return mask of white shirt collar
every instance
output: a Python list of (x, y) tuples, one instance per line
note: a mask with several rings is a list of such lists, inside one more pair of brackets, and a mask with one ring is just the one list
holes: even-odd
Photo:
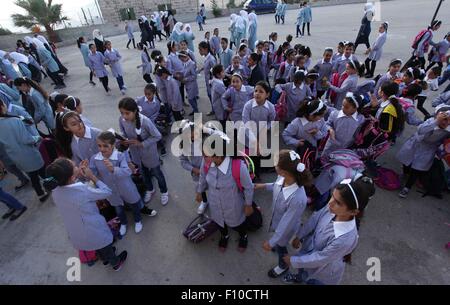
[[(253, 99), (252, 106), (252, 108), (258, 107), (259, 106), (255, 99)], [(260, 105), (270, 110), (270, 108), (268, 104), (268, 101), (266, 100), (263, 105)]]
[(294, 193), (299, 189), (297, 183), (295, 183), (289, 186), (285, 187), (283, 187), (285, 178), (281, 176), (280, 175), (275, 183), (281, 187), (283, 192), (284, 200), (286, 200)]
[(352, 219), (352, 220), (345, 222), (341, 222), (333, 221), (333, 225), (335, 237), (338, 238), (343, 235), (350, 232), (356, 228), (356, 223), (355, 219)]
[(35, 90), (33, 87), (32, 87), (29, 93), (29, 96), (32, 96)]
[[(347, 115), (342, 111), (344, 110), (340, 110), (338, 114), (337, 118), (347, 117)], [(355, 120), (356, 122), (358, 117), (358, 113), (357, 111), (352, 115), (350, 116)]]
[(64, 186), (63, 187), (69, 188), (73, 188), (77, 187), (82, 186), (85, 184), (81, 182), (76, 182), (76, 183)]
[(244, 85), (242, 85), (240, 92), (247, 92), (246, 86)]
[(252, 72), (256, 67), (258, 65), (255, 65), (251, 67), (250, 68)]
[[(117, 161), (118, 160), (118, 156), (119, 154), (118, 150), (114, 149), (113, 153), (112, 154), (108, 159), (113, 161)], [(100, 161), (105, 159), (102, 154), (101, 152), (100, 152), (95, 155), (95, 160), (99, 160)]]
[(341, 58), (341, 60), (353, 60), (353, 55), (349, 55), (351, 56), (347, 58), (344, 53)]
[(304, 126), (310, 122), (306, 119), (307, 118), (302, 117), (301, 116), (300, 121), (302, 124), (302, 126)]
[(383, 108), (388, 106), (390, 103), (390, 101), (388, 100), (384, 101), (383, 101), (380, 106), (381, 107)]
[[(85, 126), (85, 134), (83, 138), (91, 139), (92, 137), (91, 130), (92, 129), (87, 126)], [(79, 138), (78, 137), (74, 135), (75, 140), (78, 142), (81, 139)]]
[(10, 103), (8, 106), (7, 112), (10, 113), (11, 112), (13, 107), (13, 103)]
[(321, 62), (322, 64), (327, 63), (332, 63), (331, 59), (329, 62), (326, 62), (323, 58)]
[(298, 87), (294, 84), (296, 83), (292, 83), (292, 88), (294, 91), (297, 87), (298, 88), (302, 90), (304, 87), (304, 83), (302, 81), (302, 84)]
[(213, 82), (220, 84), (225, 84), (222, 82), (224, 81), (217, 78), (215, 76), (212, 81)]
[[(229, 165), (231, 161), (230, 157), (226, 157), (223, 161), (218, 168), (223, 174), (227, 174), (229, 166)], [(216, 167), (216, 164), (213, 162), (211, 165), (211, 167)]]

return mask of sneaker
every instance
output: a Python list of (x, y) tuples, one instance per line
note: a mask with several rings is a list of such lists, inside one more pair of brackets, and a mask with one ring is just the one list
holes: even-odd
[(238, 251), (242, 253), (243, 252), (246, 250), (248, 243), (248, 236), (246, 235), (245, 237), (241, 237), (239, 240), (238, 247)]
[(205, 115), (210, 116), (212, 116), (216, 113), (213, 111), (210, 112)]
[(223, 252), (225, 251), (228, 245), (229, 237), (229, 235), (225, 236), (222, 235), (219, 241), (219, 245), (218, 243), (219, 249), (222, 253)]
[(128, 89), (126, 85), (124, 85), (123, 88), (125, 90), (127, 90)]
[(141, 232), (143, 228), (143, 226), (141, 222), (137, 222), (136, 224), (135, 222), (135, 233), (137, 233), (137, 234)]
[(96, 86), (96, 83), (92, 81), (88, 82), (93, 86)]
[(21, 190), (27, 186), (30, 182), (30, 180), (26, 180), (28, 181), (24, 182), (21, 184), (15, 187), (15, 191), (17, 192)]
[(153, 217), (157, 215), (157, 211), (149, 208), (147, 206), (143, 206), (145, 207), (140, 210), (141, 214), (151, 217)]
[(275, 278), (279, 277), (284, 274), (284, 273), (288, 271), (289, 268), (288, 267), (284, 269), (283, 269), (278, 266), (277, 266), (268, 271), (268, 276), (271, 278)]
[(124, 89), (120, 90), (123, 96), (124, 95), (126, 94), (126, 91), (127, 90)]
[(161, 194), (161, 204), (164, 206), (168, 204), (169, 199), (169, 195), (168, 193), (165, 193)]
[(298, 274), (288, 273), (283, 278), (283, 282), (287, 284), (298, 284), (302, 282), (298, 277)]
[(201, 202), (197, 210), (197, 213), (200, 215), (204, 214), (205, 211), (208, 205), (208, 203), (206, 202)]
[(155, 193), (155, 191), (149, 192), (151, 191), (147, 191), (145, 194), (144, 199), (144, 203), (147, 203), (151, 201), (153, 196)]
[(115, 266), (113, 267), (114, 271), (119, 271), (123, 265), (127, 258), (127, 251), (124, 251), (120, 253), (118, 257), (119, 257), (119, 263)]
[(404, 187), (399, 194), (399, 197), (402, 198), (406, 198), (409, 192), (409, 189), (405, 187)]
[(46, 193), (46, 194), (40, 197), (39, 196), (39, 201), (43, 203), (44, 202), (50, 197), (50, 193)]
[(125, 236), (125, 235), (127, 231), (127, 226), (125, 225), (121, 225), (120, 228), (119, 232), (121, 236)]
[(14, 221), (20, 217), (27, 209), (27, 207), (22, 208), (24, 209), (18, 210), (20, 211), (16, 214), (14, 214), (10, 217), (10, 221)]

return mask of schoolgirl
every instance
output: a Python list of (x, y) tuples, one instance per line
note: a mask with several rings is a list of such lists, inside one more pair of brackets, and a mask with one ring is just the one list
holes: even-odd
[(285, 61), (282, 62), (276, 74), (275, 79), (276, 80), (281, 79), (288, 80), (291, 70), (294, 65), (295, 56), (295, 50), (291, 49), (288, 49), (285, 53)]
[(241, 59), (239, 55), (235, 55), (232, 59), (232, 64), (228, 67), (227, 67), (225, 71), (225, 76), (226, 74), (227, 78), (231, 80), (232, 76), (237, 73), (241, 75), (242, 76), (244, 80), (244, 84), (248, 84), (248, 79), (250, 75), (248, 73), (249, 68), (242, 65), (241, 64)]
[(248, 15), (249, 21), (248, 40), (248, 45), (251, 51), (254, 51), (256, 46), (257, 38), (257, 32), (258, 24), (257, 17), (255, 13), (251, 13)]
[(305, 56), (301, 55), (296, 55), (293, 68), (291, 67), (287, 81), (288, 82), (292, 82), (295, 74), (297, 70), (298, 71), (301, 70), (306, 72), (304, 73), (307, 73), (306, 64), (305, 66), (306, 60)]
[(292, 256), (286, 255), (284, 259), (285, 263), (295, 268), (299, 269), (297, 274), (287, 274), (282, 281), (286, 283), (297, 283), (335, 285), (341, 282), (345, 269), (344, 257), (353, 252), (358, 242), (358, 232), (355, 217), (363, 213), (370, 199), (375, 194), (375, 188), (372, 180), (366, 177), (362, 177), (355, 181), (345, 180), (337, 185), (327, 206), (314, 213), (306, 223), (300, 227), (292, 244), (294, 248), (299, 249), (298, 253)]
[(175, 25), (173, 30), (169, 38), (170, 41), (176, 44), (178, 44), (182, 39), (183, 41), (183, 23), (179, 22), (178, 21)]
[(122, 145), (128, 146), (131, 157), (131, 161), (140, 168), (147, 188), (147, 191), (144, 197), (144, 203), (150, 202), (155, 192), (152, 181), (153, 176), (157, 179), (161, 195), (161, 205), (167, 205), (169, 200), (169, 196), (165, 177), (161, 169), (159, 153), (158, 154), (157, 143), (162, 137), (159, 131), (149, 118), (139, 113), (139, 109), (137, 104), (132, 98), (123, 98), (119, 103), (119, 109), (121, 113), (121, 117), (119, 120), (120, 128), (123, 135), (127, 140), (121, 142)]
[(220, 53), (221, 43), (219, 35), (219, 30), (218, 28), (214, 28), (213, 35), (210, 40), (210, 44), (212, 53), (218, 60), (219, 51)]
[(182, 72), (182, 82), (185, 86), (186, 91), (188, 100), (193, 110), (190, 116), (195, 114), (199, 112), (198, 108), (197, 101), (199, 94), (199, 90), (197, 82), (197, 75), (196, 66), (195, 62), (191, 60), (191, 59), (187, 53), (183, 51), (179, 52), (179, 57), (184, 64), (184, 68)]
[(274, 183), (260, 184), (255, 185), (255, 190), (262, 189), (273, 192), (272, 201), (272, 213), (270, 225), (270, 232), (273, 232), (273, 236), (268, 240), (263, 243), (263, 250), (268, 251), (275, 249), (278, 255), (278, 265), (268, 271), (268, 277), (275, 278), (280, 276), (289, 270), (289, 266), (283, 260), (284, 256), (288, 254), (287, 246), (292, 238), (296, 233), (300, 224), (302, 215), (307, 205), (307, 198), (304, 187), (309, 185), (312, 181), (312, 175), (300, 161), (300, 157), (295, 151), (283, 150), (280, 151), (276, 170), (278, 177)]
[(181, 83), (183, 67), (183, 63), (182, 62), (179, 58), (177, 54), (179, 50), (179, 44), (173, 41), (169, 41), (167, 45), (168, 47), (168, 52), (169, 54), (167, 58), (167, 69), (171, 74), (176, 81), (178, 85), (180, 94), (181, 94), (182, 102), (184, 102), (185, 94), (185, 88), (184, 84)]
[(313, 100), (311, 101), (305, 101), (301, 104), (297, 114), (297, 118), (292, 121), (282, 133), (283, 140), (288, 145), (298, 150), (302, 150), (303, 146), (308, 147), (318, 147), (317, 143), (326, 136), (328, 131), (324, 119), (327, 109), (326, 105), (321, 100)]
[(85, 41), (84, 37), (79, 37), (78, 41), (77, 39), (77, 44), (83, 57), (84, 63), (87, 68), (89, 68), (90, 72), (90, 73), (89, 77), (90, 81), (89, 83), (94, 86), (96, 85), (93, 79), (94, 74), (93, 71), (90, 66), (89, 55), (89, 51), (90, 53), (89, 47)]
[(259, 63), (260, 68), (263, 76), (264, 76), (263, 80), (267, 82), (268, 82), (269, 75), (270, 69), (270, 65), (269, 54), (263, 49), (265, 48), (264, 41), (257, 41), (256, 44), (256, 52), (254, 53), (258, 54), (259, 58), (260, 58)]
[(188, 49), (193, 53), (195, 52), (194, 47), (194, 45), (195, 35), (193, 34), (191, 26), (188, 24), (186, 24), (184, 28), (183, 33), (182, 40), (181, 39), (180, 42), (181, 44), (181, 41), (185, 41), (187, 42)]
[(157, 74), (161, 79), (163, 83), (162, 88), (159, 88), (162, 96), (164, 96), (171, 107), (172, 112), (174, 117), (177, 122), (183, 120), (182, 109), (183, 111), (183, 105), (182, 98), (180, 92), (178, 83), (172, 76), (168, 69), (160, 65), (157, 70)]
[(222, 96), (222, 105), (225, 110), (227, 114), (226, 115), (228, 119), (234, 122), (241, 121), (242, 117), (243, 110), (246, 103), (253, 98), (254, 88), (243, 84), (243, 77), (238, 74), (233, 74), (231, 85), (228, 89)]
[(261, 60), (263, 56), (256, 53), (252, 53), (248, 58), (248, 66), (250, 69), (250, 76), (248, 80), (249, 85), (254, 87), (258, 81), (263, 81), (267, 78), (266, 77), (263, 71)]
[(105, 58), (105, 63), (109, 64), (111, 68), (111, 71), (113, 75), (116, 79), (120, 90), (123, 94), (125, 94), (127, 88), (124, 83), (123, 76), (123, 70), (120, 61), (122, 57), (118, 51), (117, 49), (113, 49), (110, 41), (106, 41), (105, 44), (105, 49), (106, 49), (104, 54)]
[(243, 252), (246, 250), (248, 243), (247, 228), (245, 222), (246, 217), (253, 213), (252, 207), (254, 188), (246, 165), (240, 160), (240, 188), (237, 184), (232, 172), (232, 168), (233, 158), (226, 155), (227, 149), (227, 141), (221, 137), (214, 134), (206, 139), (211, 143), (210, 147), (204, 147), (204, 151), (205, 158), (200, 167), (200, 177), (198, 186), (196, 199), (199, 204), (202, 200), (201, 193), (208, 191), (208, 200), (210, 216), (213, 221), (218, 224), (221, 235), (219, 242), (219, 250), (223, 251), (227, 248), (229, 239), (229, 228), (231, 228), (239, 233), (238, 251)]
[(140, 43), (138, 43), (139, 49), (141, 49), (142, 50), (141, 55), (141, 65), (137, 66), (138, 69), (142, 68), (143, 79), (148, 83), (152, 83), (153, 81), (151, 77), (152, 71), (151, 57), (149, 56), (147, 46)]
[[(105, 199), (113, 194), (110, 188), (95, 177), (90, 169), (85, 164), (79, 168), (71, 160), (59, 158), (47, 168), (48, 179), (45, 183), (46, 188), (52, 191), (53, 200), (61, 215), (70, 240), (74, 248), (83, 251), (96, 251), (99, 256), (105, 265), (111, 265), (115, 271), (119, 271), (127, 258), (127, 252), (123, 251), (117, 257), (113, 243), (113, 235), (105, 219), (99, 212), (96, 201)], [(89, 180), (95, 184), (95, 188), (77, 181), (79, 177)]]
[(287, 115), (286, 119), (286, 123), (290, 123), (295, 119), (297, 112), (301, 106), (302, 102), (312, 95), (310, 88), (304, 84), (306, 75), (306, 71), (300, 70), (294, 74), (293, 82), (291, 82), (284, 84), (279, 84), (274, 89), (280, 92), (282, 91), (286, 92)]
[[(341, 109), (343, 100), (348, 92), (353, 92), (357, 89), (358, 81), (358, 72), (360, 68), (359, 62), (350, 60), (346, 65), (345, 74), (340, 73), (340, 86), (333, 86), (328, 80), (327, 85), (330, 90), (336, 94), (335, 96), (331, 98), (331, 102), (335, 107), (337, 109)], [(346, 78), (342, 83), (341, 78)]]
[(360, 62), (354, 54), (354, 44), (351, 42), (346, 42), (345, 46), (344, 47), (344, 52), (340, 58), (339, 57), (334, 60), (333, 71), (333, 73), (337, 73), (341, 74), (345, 72), (347, 63), (351, 61), (356, 62)]
[[(129, 166), (127, 153), (119, 152), (115, 147), (116, 138), (114, 134), (110, 132), (102, 132), (97, 138), (97, 142), (100, 152), (91, 157), (89, 163), (89, 167), (95, 175), (100, 179), (111, 189), (112, 194), (106, 198), (110, 204), (114, 207), (119, 218), (121, 225), (119, 231), (122, 237), (126, 234), (128, 221), (124, 209), (124, 203), (128, 203), (132, 208), (135, 224), (135, 233), (141, 233), (143, 226), (141, 220), (140, 210), (144, 205), (135, 184), (131, 178), (132, 172)], [(154, 215), (156, 215), (156, 210)]]
[(91, 44), (90, 43), (89, 48), (91, 52), (89, 55), (90, 69), (94, 72), (94, 76), (98, 77), (102, 83), (103, 86), (107, 94), (108, 95), (109, 95), (111, 90), (108, 86), (109, 79), (108, 78), (108, 73), (105, 67), (105, 59), (104, 55), (100, 52), (97, 52), (97, 48), (95, 44)]
[(315, 66), (314, 65), (313, 69), (316, 70), (319, 75), (319, 76), (316, 82), (317, 96), (317, 98), (321, 98), (328, 88), (325, 88), (323, 85), (325, 82), (331, 79), (332, 74), (333, 62), (332, 64), (333, 49), (331, 48), (326, 48), (323, 54), (323, 59), (319, 60)]
[(89, 127), (93, 127), (93, 125), (91, 121), (83, 115), (83, 107), (80, 99), (72, 96), (69, 96), (64, 99), (63, 104), (65, 109), (76, 112), (79, 116), (84, 124)]
[(365, 78), (372, 78), (374, 75), (376, 64), (381, 58), (383, 52), (383, 48), (387, 38), (388, 23), (386, 21), (380, 25), (379, 30), (380, 34), (374, 43), (366, 52), (366, 54), (369, 54), (365, 61), (365, 67), (366, 71)]
[(416, 133), (404, 143), (397, 155), (397, 159), (403, 164), (405, 173), (408, 177), (406, 184), (399, 194), (400, 198), (406, 198), (410, 190), (418, 178), (430, 169), (439, 147), (446, 138), (447, 140), (450, 136), (450, 107), (444, 105), (437, 108), (435, 117), (428, 120), (419, 126)]
[(221, 38), (221, 48), (218, 53), (220, 65), (221, 64), (226, 70), (231, 64), (233, 56), (233, 52), (232, 50), (228, 48), (228, 39), (226, 38)]
[(222, 99), (221, 99), (223, 95), (227, 90), (225, 86), (224, 81), (225, 73), (223, 65), (217, 65), (212, 68), (213, 79), (211, 83), (212, 106), (217, 120), (221, 122), (222, 126), (225, 127), (226, 114), (222, 103)]
[(354, 93), (349, 92), (344, 99), (342, 109), (331, 112), (326, 124), (329, 134), (329, 136), (321, 156), (326, 156), (336, 150), (349, 148), (354, 143), (354, 136), (364, 122), (364, 116), (359, 113), (362, 108), (363, 97), (352, 94)]
[[(205, 58), (203, 66), (198, 72), (203, 71), (204, 73), (205, 83), (207, 91), (207, 94), (212, 106), (211, 91), (210, 80), (212, 79), (211, 70), (217, 63), (217, 62), (213, 55), (212, 55), (209, 43), (203, 42), (202, 41), (199, 45), (199, 51), (201, 56), (205, 56)], [(206, 115), (212, 115), (214, 111), (210, 110), (212, 111)]]
[(450, 47), (450, 32), (448, 32), (446, 36), (445, 36), (443, 40), (436, 44), (431, 44), (435, 47), (432, 50), (432, 56), (429, 64), (425, 71), (427, 72), (429, 70), (436, 64), (442, 69), (445, 62), (447, 62), (447, 53)]
[(196, 58), (194, 52), (193, 52), (189, 49), (188, 44), (186, 40), (184, 40), (180, 42), (179, 47), (180, 52), (183, 51), (187, 53), (192, 61), (195, 63), (196, 63)]
[(422, 124), (424, 120), (417, 118), (414, 105), (414, 101), (422, 91), (422, 87), (418, 84), (415, 83), (411, 84), (404, 90), (403, 95), (399, 100), (402, 106), (404, 112), (405, 118), (406, 123), (413, 126), (417, 126)]
[(402, 79), (402, 74), (399, 72), (401, 68), (402, 63), (402, 59), (392, 59), (390, 63), (388, 72), (384, 74), (377, 80), (375, 88), (375, 94), (379, 99), (378, 93), (381, 86), (385, 83), (391, 81), (393, 81), (397, 83), (400, 83)]
[(342, 41), (338, 43), (337, 48), (337, 52), (333, 54), (332, 60), (333, 64), (340, 58), (341, 58), (344, 52), (346, 41)]

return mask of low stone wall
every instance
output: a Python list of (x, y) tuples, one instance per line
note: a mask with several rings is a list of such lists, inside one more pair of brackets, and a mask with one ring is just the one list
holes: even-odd
[[(115, 24), (110, 23), (108, 24), (102, 24), (83, 27), (62, 29), (57, 31), (62, 41), (57, 45), (60, 47), (75, 44), (78, 37), (82, 36), (87, 38), (88, 40), (92, 39), (92, 33), (94, 29), (99, 29), (105, 37), (115, 36), (125, 34), (125, 23)], [(0, 36), (0, 50), (13, 51), (16, 45), (16, 41), (30, 34), (13, 34), (11, 35)], [(364, 0), (319, 0), (311, 3), (313, 7), (327, 6), (358, 3), (364, 3), (368, 1)], [(178, 14), (175, 16), (178, 21), (195, 23), (196, 14), (190, 13), (185, 13), (183, 14)], [(237, 13), (243, 8), (236, 8), (232, 9), (224, 9), (222, 12), (222, 16), (228, 16), (233, 13)], [(288, 9), (298, 9), (299, 4), (288, 5)], [(207, 11), (207, 18), (210, 19), (214, 18), (214, 17), (211, 11)], [(137, 22), (135, 22), (135, 29), (138, 30)], [(389, 0), (380, 0), (384, 2)]]

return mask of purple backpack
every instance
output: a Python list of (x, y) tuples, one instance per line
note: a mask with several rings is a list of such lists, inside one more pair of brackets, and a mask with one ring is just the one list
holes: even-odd
[(194, 243), (199, 243), (217, 231), (219, 227), (214, 221), (206, 216), (200, 215), (193, 220), (187, 227), (183, 232), (183, 234), (186, 238)]
[(384, 189), (391, 191), (398, 190), (401, 188), (400, 178), (398, 174), (394, 171), (386, 168), (381, 167), (377, 169), (377, 176), (374, 180), (376, 185), (381, 188)]
[(353, 151), (348, 149), (339, 149), (341, 150), (336, 150), (328, 155), (321, 159), (323, 165), (324, 163), (324, 168), (328, 168), (335, 165), (339, 165), (347, 168), (351, 168), (355, 170), (364, 170), (365, 168), (364, 162), (361, 160), (360, 156)]

